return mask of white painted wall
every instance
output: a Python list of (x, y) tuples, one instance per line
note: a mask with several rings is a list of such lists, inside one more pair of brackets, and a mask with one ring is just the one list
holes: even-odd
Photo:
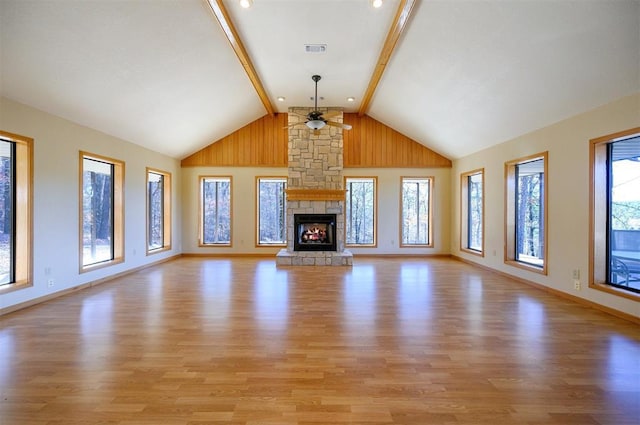
[[(34, 138), (33, 229), (33, 286), (0, 295), (0, 309), (15, 305), (160, 260), (181, 253), (180, 163), (178, 160), (150, 151), (139, 146), (73, 123), (4, 98), (0, 98), (0, 130)], [(125, 261), (120, 264), (80, 274), (79, 266), (79, 151), (85, 151), (125, 161)], [(173, 182), (172, 250), (147, 256), (145, 246), (146, 230), (146, 182), (145, 167), (157, 168), (171, 173)], [(47, 287), (47, 281), (51, 277), (55, 282), (54, 287)], [(45, 275), (45, 268), (50, 268), (50, 275)]]
[[(105, 277), (181, 253), (221, 254), (252, 253), (276, 253), (278, 248), (255, 248), (255, 176), (286, 176), (285, 168), (180, 168), (179, 161), (6, 99), (0, 98), (0, 129), (34, 139), (34, 283), (32, 287), (0, 295), (0, 309)], [(590, 289), (586, 285), (588, 269), (588, 209), (589, 183), (588, 143), (590, 139), (640, 125), (640, 93), (455, 161), (452, 169), (344, 169), (345, 176), (378, 176), (378, 248), (352, 249), (357, 254), (422, 254), (451, 253), (488, 267), (554, 288), (629, 314), (640, 316), (640, 303)], [(82, 274), (78, 273), (78, 153), (80, 149), (125, 161), (125, 263)], [(543, 276), (503, 264), (503, 233), (504, 161), (549, 150), (549, 275)], [(234, 188), (233, 248), (202, 248), (197, 246), (198, 211), (198, 175), (232, 175)], [(435, 176), (434, 234), (436, 247), (430, 249), (398, 248), (399, 193), (401, 176)], [(171, 172), (173, 180), (173, 250), (145, 257), (145, 170), (147, 166)], [(481, 258), (459, 251), (459, 173), (485, 167), (485, 257)], [(579, 293), (573, 290), (571, 270), (581, 269), (583, 288)], [(49, 268), (56, 283), (52, 289), (46, 286), (45, 268)]]
[[(571, 294), (602, 305), (640, 317), (640, 303), (588, 288), (589, 250), (589, 143), (591, 139), (640, 126), (640, 93), (614, 102), (591, 111), (454, 161), (451, 177), (452, 191), (451, 253), (476, 263)], [(544, 276), (504, 264), (504, 162), (544, 151), (549, 151), (548, 162), (548, 275)], [(479, 168), (485, 168), (485, 257), (482, 258), (460, 251), (460, 174)], [(582, 290), (574, 291), (572, 275), (574, 269), (580, 269)]]
[[(255, 247), (256, 197), (256, 176), (287, 176), (287, 168), (219, 167), (192, 167), (183, 169), (182, 179), (183, 183), (183, 248), (185, 253), (210, 254), (238, 254), (242, 253), (261, 254), (276, 254), (281, 248)], [(378, 176), (378, 248), (348, 248), (355, 254), (401, 254), (405, 255), (424, 254), (450, 254), (450, 168), (416, 169), (352, 169), (346, 168), (343, 172), (344, 176)], [(399, 226), (400, 180), (402, 176), (418, 177), (423, 176), (434, 176), (434, 248), (398, 248)], [(199, 247), (197, 239), (198, 229), (198, 216), (199, 176), (207, 175), (232, 176), (233, 198), (232, 247)]]

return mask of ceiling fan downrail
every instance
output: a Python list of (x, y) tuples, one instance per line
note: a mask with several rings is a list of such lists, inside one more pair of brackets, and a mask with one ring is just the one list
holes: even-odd
[(315, 86), (314, 105), (314, 113), (318, 112), (317, 99), (318, 101), (318, 82), (321, 78), (321, 76), (316, 74), (312, 76), (312, 80), (315, 82)]

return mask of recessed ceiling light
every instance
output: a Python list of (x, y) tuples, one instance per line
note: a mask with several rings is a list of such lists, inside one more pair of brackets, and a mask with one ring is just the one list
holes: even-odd
[(371, 3), (374, 8), (380, 8), (382, 6), (383, 0), (372, 0)]
[(280, 103), (281, 102), (285, 101), (286, 98), (282, 96), (278, 96), (280, 97), (277, 97), (277, 99)]
[(251, 7), (253, 3), (253, 0), (240, 0), (239, 2), (241, 7), (246, 9)]
[(350, 102), (354, 102), (355, 100), (355, 98), (353, 97), (347, 97), (347, 101)]

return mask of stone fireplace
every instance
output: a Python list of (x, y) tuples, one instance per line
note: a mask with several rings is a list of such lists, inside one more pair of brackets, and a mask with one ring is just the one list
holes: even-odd
[[(327, 126), (314, 132), (302, 124), (289, 128), (288, 153), (287, 225), (287, 248), (282, 250), (277, 254), (276, 261), (277, 266), (352, 266), (352, 253), (344, 248), (344, 212), (345, 192), (343, 188), (343, 145), (342, 128)], [(312, 108), (289, 108), (289, 124), (304, 123), (306, 115), (311, 112)], [(330, 116), (332, 121), (342, 122), (342, 113)], [(329, 108), (317, 108), (326, 114)], [(296, 218), (301, 219), (307, 223), (296, 223)], [(331, 231), (331, 236), (326, 236), (326, 231)], [(308, 233), (304, 241), (304, 232)]]

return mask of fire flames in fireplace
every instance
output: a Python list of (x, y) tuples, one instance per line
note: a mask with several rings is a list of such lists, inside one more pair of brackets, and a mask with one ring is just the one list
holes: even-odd
[(314, 224), (303, 230), (301, 235), (301, 239), (303, 243), (327, 243), (327, 234), (326, 225), (322, 224)]

